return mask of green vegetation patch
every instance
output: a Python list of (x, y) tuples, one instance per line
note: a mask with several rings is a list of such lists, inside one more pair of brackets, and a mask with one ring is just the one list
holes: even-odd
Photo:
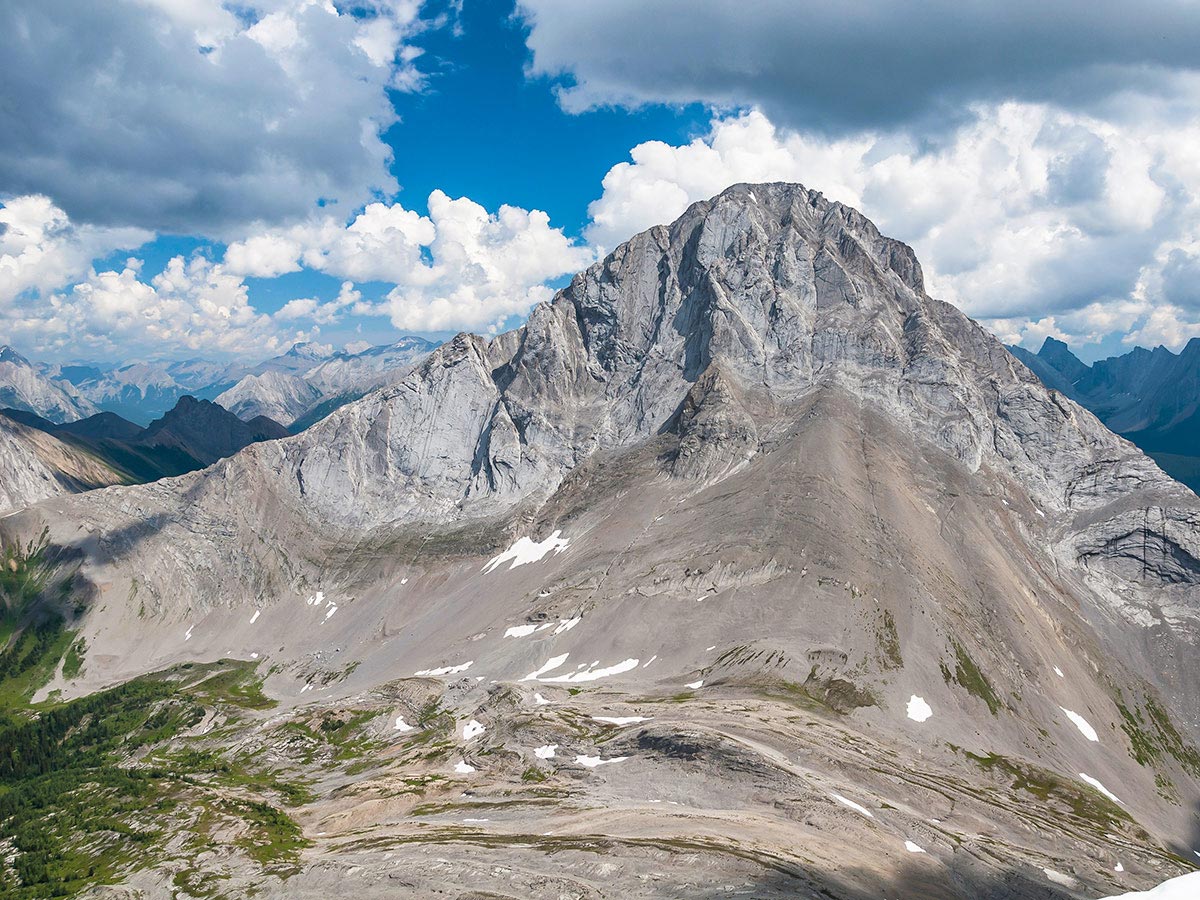
[(1200, 777), (1200, 752), (1179, 733), (1166, 710), (1151, 697), (1146, 697), (1141, 708), (1127, 706), (1123, 695), (1118, 689), (1116, 703), (1122, 719), (1122, 729), (1130, 739), (1132, 757), (1143, 766), (1153, 765), (1159, 762), (1166, 756), (1173, 758), (1192, 776)]
[(260, 692), (254, 691), (253, 668), (237, 663), (181, 667), (65, 703), (0, 710), (0, 831), (13, 852), (0, 860), (0, 896), (17, 900), (75, 895), (91, 885), (116, 882), (130, 871), (166, 862), (166, 842), (183, 837), (181, 853), (187, 859), (212, 846), (212, 833), (234, 827), (241, 850), (265, 871), (285, 876), (295, 870), (304, 841), (297, 825), (267, 798), (278, 797), (285, 806), (309, 801), (308, 792), (246, 755), (237, 756), (187, 733), (212, 713), (224, 716), (261, 707)]
[(984, 701), (993, 715), (998, 714), (1001, 704), (988, 679), (973, 661), (965, 649), (956, 641), (951, 641), (955, 654), (955, 668), (952, 673), (944, 662), (940, 667), (944, 679), (948, 684), (952, 682), (963, 688), (970, 694)]
[(1128, 812), (1095, 789), (1064, 778), (1055, 773), (1035, 765), (996, 754), (979, 755), (963, 750), (964, 754), (986, 771), (1008, 777), (1011, 789), (1027, 792), (1043, 802), (1057, 801), (1067, 807), (1073, 816), (1098, 829), (1108, 829), (1123, 824), (1133, 824), (1134, 820)]

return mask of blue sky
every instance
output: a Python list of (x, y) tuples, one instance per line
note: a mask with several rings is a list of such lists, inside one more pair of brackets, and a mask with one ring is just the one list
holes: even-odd
[(1066, 340), (1088, 359), (1160, 342), (1177, 349), (1200, 329), (1200, 82), (1194, 50), (1200, 38), (1200, 10), (1165, 0), (1140, 7), (1100, 0), (1081, 18), (1071, 4), (1015, 2), (971, 7), (933, 0), (900, 14), (892, 4), (867, 4), (854, 14), (816, 2), (572, 0), (433, 0), (250, 0), (233, 7), (216, 0), (47, 0), (0, 11), (0, 77), (12, 102), (0, 109), (0, 337), (37, 358), (119, 360), (188, 356), (254, 359), (305, 338), (333, 344), (511, 328), (573, 273), (632, 234), (737, 181), (796, 180), (861, 209), (886, 232), (915, 246), (932, 293), (957, 304), (1005, 340), (1037, 347), (1048, 334)]

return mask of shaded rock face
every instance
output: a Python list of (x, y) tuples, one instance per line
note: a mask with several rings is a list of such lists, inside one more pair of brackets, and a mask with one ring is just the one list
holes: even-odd
[(37, 429), (26, 426), (4, 415), (0, 415), (0, 516), (48, 498), (125, 482), (124, 476), (100, 459)]
[(1009, 349), (1049, 387), (1059, 391), (1094, 412), (1108, 427), (1128, 438), (1180, 482), (1200, 493), (1200, 339), (1192, 339), (1178, 355), (1161, 346), (1151, 351), (1139, 347), (1121, 356), (1100, 360), (1089, 366), (1073, 355), (1065, 343), (1048, 337), (1036, 355), (1018, 346)]
[(183, 396), (169, 413), (153, 422), (135, 438), (137, 443), (152, 447), (171, 447), (181, 450), (202, 464), (206, 465), (228, 456), (253, 443), (285, 437), (289, 433), (282, 425), (262, 415), (245, 422), (215, 402)]
[[(355, 702), (382, 686), (432, 678), (455, 717), (487, 726), (471, 746), (453, 729), (445, 756), (404, 757), (453, 782), (441, 799), (452, 806), (466, 787), (514, 802), (537, 747), (560, 746), (548, 775), (556, 805), (490, 813), (499, 838), (428, 843), (400, 793), (381, 785), (375, 803), (331, 791), (309, 820), (321, 849), (285, 890), (318, 894), (350, 867), (386, 890), (386, 872), (436, 855), (443, 881), (521, 896), (695, 896), (695, 881), (719, 878), (769, 860), (760, 896), (1056, 897), (1047, 868), (1094, 893), (1114, 884), (1112, 855), (1137, 847), (1150, 872), (1176, 871), (1200, 795), (1198, 629), (1200, 501), (1083, 409), (1049, 389), (973, 321), (927, 295), (910, 248), (884, 237), (859, 213), (796, 185), (737, 185), (621, 246), (532, 313), (526, 326), (490, 340), (464, 334), (437, 349), (400, 381), (348, 405), (299, 436), (253, 445), (203, 472), (155, 484), (47, 502), (2, 524), (10, 536), (42, 529), (79, 552), (101, 599), (84, 621), (91, 662), (80, 683), (54, 682), (68, 694), (177, 662), (226, 655), (271, 660), (270, 690), (286, 703)], [(612, 843), (624, 880), (611, 891), (575, 847), (541, 841), (553, 816), (562, 829)], [(944, 860), (897, 881), (907, 836)], [(337, 841), (375, 827), (403, 838), (387, 862), (371, 846)], [(492, 872), (554, 872), (560, 883), (477, 880), (484, 855)], [(594, 717), (645, 716), (640, 732), (605, 732)], [(330, 658), (350, 674), (302, 696)], [(638, 856), (667, 847), (687, 848), (686, 860)], [(1069, 709), (1095, 726), (1095, 743), (1065, 713)], [(436, 821), (462, 829), (462, 807)], [(665, 867), (673, 880), (638, 894)], [(1107, 800), (1081, 772), (1121, 797)]]

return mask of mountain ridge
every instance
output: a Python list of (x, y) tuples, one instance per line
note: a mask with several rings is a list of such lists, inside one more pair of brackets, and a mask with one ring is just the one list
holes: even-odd
[[(958, 309), (927, 296), (916, 256), (851, 209), (795, 184), (737, 185), (628, 241), (533, 311), (526, 325), (491, 339), (459, 334), (393, 383), (343, 407), (301, 434), (251, 446), (203, 471), (164, 482), (52, 500), (0, 521), (8, 541), (39, 533), (80, 560), (77, 577), (92, 593), (80, 626), (90, 660), (77, 678), (55, 677), (46, 688), (73, 696), (160, 668), (232, 656), (264, 666), (264, 688), (281, 704), (243, 733), (248, 746), (287, 753), (261, 736), (271, 723), (319, 714), (332, 730), (368, 711), (384, 768), (323, 772), (306, 817), (314, 847), (297, 874), (268, 893), (315, 896), (353, 871), (366, 896), (385, 896), (398, 864), (425, 890), (421, 863), (436, 855), (438, 887), (506, 889), (488, 870), (551, 876), (520, 896), (596, 891), (604, 876), (545, 830), (603, 842), (620, 890), (631, 896), (652, 881), (670, 895), (691, 896), (696, 883), (740, 883), (762, 896), (877, 896), (881, 883), (932, 898), (1037, 898), (1144, 883), (1181, 869), (1200, 796), (1200, 675), (1192, 664), (1200, 638), (1200, 501), (1082, 407), (1054, 392)], [(930, 852), (914, 872), (906, 840)]]

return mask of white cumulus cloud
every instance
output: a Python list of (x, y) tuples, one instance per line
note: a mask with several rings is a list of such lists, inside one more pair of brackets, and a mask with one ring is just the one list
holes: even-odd
[[(436, 190), (428, 198), (428, 216), (406, 209), (400, 204), (371, 203), (347, 224), (331, 217), (264, 232), (228, 246), (224, 262), (230, 271), (246, 275), (270, 277), (307, 268), (356, 282), (371, 281), (394, 285), (380, 304), (364, 304), (359, 298), (338, 305), (358, 314), (387, 314), (398, 328), (406, 330), (492, 329), (511, 316), (524, 314), (535, 304), (553, 293), (545, 283), (583, 268), (595, 258), (594, 251), (577, 243), (552, 226), (544, 212), (503, 205), (494, 214), (468, 198), (453, 198)], [(329, 308), (304, 299), (285, 306), (284, 315), (293, 319)]]
[(387, 91), (418, 89), (423, 83), (412, 39), (426, 27), (417, 0), (368, 0), (348, 6), (324, 0), (248, 0), (233, 5), (216, 0), (112, 0), (102, 3), (44, 0), (36, 4), (0, 4), (0, 80), (6, 85), (0, 111), (0, 182), (11, 193), (48, 195), (77, 222), (216, 236), (237, 233), (254, 220), (275, 224), (305, 217), (322, 201), (351, 211), (378, 193), (390, 194), (398, 186), (387, 168), (392, 154), (381, 134), (398, 120)]

